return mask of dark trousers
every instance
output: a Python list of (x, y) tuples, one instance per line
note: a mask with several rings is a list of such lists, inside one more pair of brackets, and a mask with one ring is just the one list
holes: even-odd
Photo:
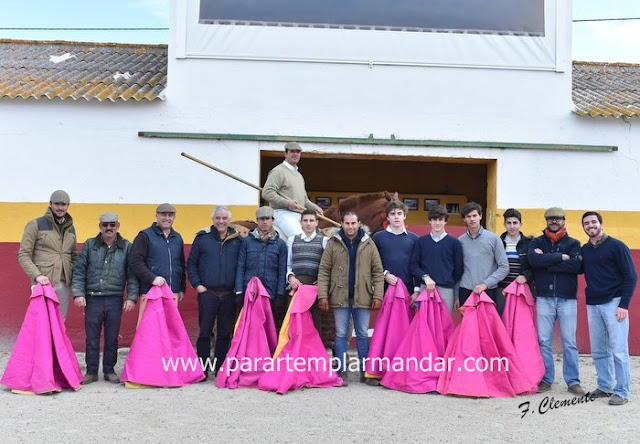
[[(500, 291), (497, 287), (493, 289), (488, 289), (484, 291), (496, 304), (496, 308), (498, 308), (497, 296), (500, 296), (503, 299), (502, 304), (502, 309), (504, 309), (504, 297), (500, 294), (497, 293)], [(462, 307), (472, 292), (472, 290), (459, 287), (459, 298), (460, 306)]]
[(99, 365), (100, 343), (100, 339), (101, 331), (104, 325), (103, 374), (114, 373), (114, 368), (117, 361), (118, 337), (121, 322), (122, 306), (122, 296), (96, 297), (90, 297), (86, 297), (85, 318), (86, 350), (86, 365), (88, 374), (97, 374)]
[[(204, 365), (208, 365), (206, 359), (210, 359), (211, 341), (211, 337), (215, 323), (216, 325), (216, 339), (214, 355), (215, 361), (215, 373), (219, 369), (226, 357), (230, 344), (234, 322), (236, 309), (235, 302), (235, 295), (233, 291), (223, 292), (217, 292), (208, 291), (198, 294), (199, 318), (199, 334), (196, 346), (198, 356), (202, 361)], [(205, 373), (211, 368), (207, 367)]]

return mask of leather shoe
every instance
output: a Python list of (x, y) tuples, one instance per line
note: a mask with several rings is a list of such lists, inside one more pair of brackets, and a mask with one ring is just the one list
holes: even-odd
[(629, 400), (621, 397), (621, 396), (614, 394), (609, 400), (608, 404), (611, 405), (617, 406), (626, 404)]
[(365, 381), (366, 384), (370, 386), (380, 386), (380, 381), (379, 379), (371, 378), (366, 378)]
[(611, 397), (613, 393), (603, 391), (599, 389), (595, 389), (594, 391), (590, 392), (589, 397), (593, 399), (598, 398), (607, 398)]
[(343, 382), (343, 385), (341, 386), (345, 387), (349, 385), (348, 380), (347, 372), (337, 372), (337, 376), (341, 378)]
[(568, 387), (567, 391), (577, 396), (581, 396), (586, 394), (585, 390), (578, 384), (576, 384), (569, 387)]
[(544, 381), (543, 381), (538, 384), (538, 388), (537, 393), (543, 393), (548, 391), (551, 390), (552, 385)]
[(120, 380), (118, 376), (114, 373), (106, 373), (108, 374), (104, 374), (104, 380), (108, 382), (116, 384), (120, 383)]
[(84, 385), (90, 384), (90, 383), (98, 381), (98, 375), (96, 374), (91, 374), (87, 373), (84, 377), (84, 378), (81, 384)]

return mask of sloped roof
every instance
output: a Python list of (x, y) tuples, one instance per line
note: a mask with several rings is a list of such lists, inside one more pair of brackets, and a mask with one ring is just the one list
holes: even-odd
[(640, 65), (623, 63), (609, 63), (581, 62), (573, 61), (573, 80), (572, 95), (573, 101), (576, 106), (576, 113), (581, 116), (604, 117), (612, 116), (617, 118), (624, 117), (640, 116)]
[(62, 42), (58, 41), (25, 41), (0, 39), (0, 97), (35, 99), (47, 98), (124, 101), (132, 99), (136, 101), (162, 99), (167, 80), (167, 45), (152, 45)]

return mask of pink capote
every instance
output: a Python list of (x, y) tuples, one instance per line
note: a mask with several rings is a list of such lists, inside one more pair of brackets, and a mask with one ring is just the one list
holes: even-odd
[(405, 285), (399, 278), (396, 285), (389, 285), (385, 293), (381, 309), (377, 318), (369, 349), (368, 358), (365, 365), (365, 377), (370, 378), (381, 379), (388, 369), (384, 357), (391, 361), (394, 356), (399, 345), (409, 328), (410, 318), (409, 304), (411, 298)]
[[(475, 397), (512, 397), (518, 394), (533, 393), (537, 392), (537, 385), (533, 385), (527, 376), (504, 326), (490, 297), (483, 292), (479, 295), (472, 292), (461, 310), (464, 314), (450, 341), (444, 356), (446, 360), (454, 359), (449, 367), (442, 372), (438, 381), (437, 391), (441, 393)], [(508, 371), (503, 360), (500, 369), (497, 361), (492, 363), (492, 358), (506, 358), (508, 362)], [(482, 372), (476, 369), (476, 363), (480, 369), (486, 366), (487, 370)], [(471, 358), (466, 365), (472, 372), (464, 368), (466, 358)]]
[(259, 378), (265, 373), (265, 367), (270, 365), (272, 355), (277, 345), (277, 336), (268, 293), (259, 279), (255, 276), (248, 283), (244, 298), (244, 305), (237, 324), (235, 333), (225, 360), (217, 373), (216, 386), (222, 388), (232, 388), (257, 386)]
[(121, 381), (148, 386), (165, 387), (178, 387), (198, 382), (204, 378), (204, 372), (192, 345), (177, 307), (175, 296), (166, 282), (163, 286), (153, 286), (146, 295), (147, 301), (141, 320), (132, 342), (129, 353), (124, 364)]
[(59, 300), (52, 286), (37, 284), (32, 291), (30, 302), (26, 314), (11, 355), (0, 383), (11, 389), (39, 394), (61, 391), (63, 387), (76, 390), (80, 387), (83, 376), (71, 343), (66, 333), (66, 329), (59, 306)]
[(447, 306), (442, 299), (438, 291), (435, 289), (431, 291), (423, 290), (416, 300), (420, 304), (405, 336), (398, 348), (392, 363), (396, 363), (396, 368), (392, 365), (381, 380), (381, 385), (393, 389), (411, 393), (428, 393), (436, 390), (438, 379), (443, 367), (443, 356), (454, 330), (453, 320)]
[(508, 334), (514, 345), (516, 352), (531, 383), (536, 385), (540, 383), (545, 373), (545, 369), (539, 346), (536, 328), (534, 322), (534, 309), (535, 301), (527, 284), (518, 284), (514, 281), (502, 291), (506, 298), (505, 307), (502, 315), (502, 319)]
[(342, 386), (343, 381), (331, 368), (331, 360), (314, 325), (310, 310), (317, 297), (317, 285), (301, 285), (295, 293), (289, 309), (288, 334), (281, 331), (278, 350), (282, 342), (286, 341), (279, 355), (275, 356), (272, 370), (265, 372), (257, 383), (260, 390), (273, 391), (283, 394), (292, 389), (299, 389), (303, 387), (327, 387)]

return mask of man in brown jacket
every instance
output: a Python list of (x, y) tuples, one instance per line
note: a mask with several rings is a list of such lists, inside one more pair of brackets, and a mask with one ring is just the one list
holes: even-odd
[(360, 379), (364, 383), (364, 372), (363, 359), (367, 357), (369, 348), (368, 331), (371, 310), (376, 310), (381, 307), (383, 296), (383, 268), (377, 248), (371, 238), (363, 230), (357, 214), (353, 212), (348, 212), (342, 215), (342, 226), (339, 232), (329, 239), (320, 263), (318, 275), (318, 303), (321, 310), (328, 311), (330, 306), (333, 310), (336, 328), (335, 345), (335, 354), (340, 364), (339, 375), (347, 386), (347, 344), (349, 336), (349, 322), (352, 315), (356, 332), (359, 361)]
[(42, 285), (52, 284), (59, 299), (62, 316), (66, 319), (71, 291), (72, 271), (77, 259), (76, 235), (72, 217), (67, 212), (70, 202), (69, 194), (62, 190), (52, 192), (49, 203), (49, 207), (44, 216), (35, 219), (28, 222), (25, 228), (18, 253), (18, 261), (20, 265), (31, 280), (34, 287), (38, 282)]

